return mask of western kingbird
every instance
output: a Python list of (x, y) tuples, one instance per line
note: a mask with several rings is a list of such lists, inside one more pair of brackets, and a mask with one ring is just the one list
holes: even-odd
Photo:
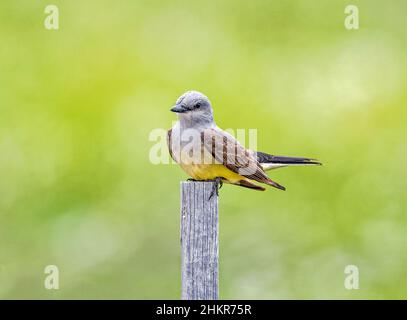
[(265, 188), (254, 183), (254, 181), (266, 184), (285, 191), (283, 186), (273, 181), (266, 175), (265, 171), (280, 167), (300, 165), (322, 165), (316, 159), (297, 157), (276, 156), (261, 152), (245, 149), (233, 136), (219, 128), (214, 122), (212, 106), (208, 98), (200, 92), (194, 91), (188, 91), (180, 97), (171, 111), (178, 114), (178, 120), (168, 132), (167, 141), (170, 155), (193, 180), (208, 180), (215, 181), (214, 190), (218, 194), (218, 188), (224, 182), (252, 189), (264, 191)]

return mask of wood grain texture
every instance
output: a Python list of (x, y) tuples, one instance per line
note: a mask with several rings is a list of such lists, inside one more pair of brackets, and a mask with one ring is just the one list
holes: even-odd
[(214, 182), (188, 181), (186, 182), (181, 182), (181, 261), (182, 285), (182, 299), (191, 300), (213, 300), (218, 299), (218, 197), (215, 193), (211, 199), (209, 199), (213, 186)]

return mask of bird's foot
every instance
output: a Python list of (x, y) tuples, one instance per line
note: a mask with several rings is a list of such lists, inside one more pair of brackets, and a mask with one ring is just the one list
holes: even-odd
[(216, 193), (217, 197), (219, 194), (219, 189), (223, 186), (223, 182), (221, 177), (218, 177), (213, 180), (213, 183), (214, 181), (211, 193), (209, 197), (209, 201)]

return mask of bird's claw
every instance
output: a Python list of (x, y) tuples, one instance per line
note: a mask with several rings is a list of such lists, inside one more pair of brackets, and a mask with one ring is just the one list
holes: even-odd
[(223, 182), (221, 177), (218, 177), (213, 180), (213, 183), (214, 181), (211, 193), (209, 197), (209, 201), (216, 193), (217, 197), (219, 194), (219, 189), (223, 186)]

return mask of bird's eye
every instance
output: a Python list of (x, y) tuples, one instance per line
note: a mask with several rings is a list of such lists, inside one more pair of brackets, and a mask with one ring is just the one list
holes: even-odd
[(200, 108), (201, 106), (201, 104), (199, 102), (195, 104), (195, 108)]

